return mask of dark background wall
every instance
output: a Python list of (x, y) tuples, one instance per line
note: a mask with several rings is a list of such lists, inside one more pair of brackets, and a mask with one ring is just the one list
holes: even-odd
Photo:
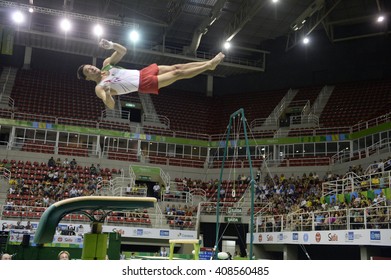
[(298, 45), (289, 51), (285, 51), (286, 39), (280, 38), (276, 40), (269, 46), (265, 46), (264, 50), (272, 50), (270, 55), (267, 56), (266, 72), (230, 77), (230, 79), (215, 79), (215, 93), (218, 95), (230, 93), (259, 91), (273, 89), (291, 88), (316, 85), (334, 84), (352, 81), (363, 80), (383, 79), (391, 77), (391, 38), (385, 35), (376, 37), (339, 42), (334, 44), (329, 41), (324, 34), (315, 33), (309, 46)]

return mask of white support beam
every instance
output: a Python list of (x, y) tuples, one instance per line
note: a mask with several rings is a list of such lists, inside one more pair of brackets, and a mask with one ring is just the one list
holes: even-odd
[(245, 24), (253, 18), (256, 14), (266, 3), (266, 1), (262, 0), (257, 1), (254, 5), (252, 1), (248, 0), (247, 0), (242, 2), (242, 6), (240, 8), (235, 14), (233, 19), (224, 32), (224, 40), (227, 42), (231, 41), (240, 31), (245, 25)]
[(202, 36), (206, 34), (207, 33), (210, 26), (220, 17), (222, 9), (227, 1), (228, 0), (218, 0), (216, 4), (213, 7), (211, 13), (210, 11), (210, 16), (204, 19), (193, 34), (192, 40), (191, 44), (184, 49), (184, 53), (186, 54), (190, 54), (195, 55), (200, 43)]
[[(311, 34), (328, 16), (338, 5), (342, 0), (330, 0), (328, 6), (324, 5), (320, 7), (320, 5), (310, 13), (306, 14), (309, 17), (305, 17), (305, 21), (301, 27), (295, 25), (291, 26), (292, 29), (288, 35), (286, 47), (286, 52), (294, 47), (304, 38)], [(326, 29), (327, 35), (331, 35), (330, 30)], [(301, 18), (305, 15), (304, 13), (299, 17), (301, 21)], [(313, 2), (318, 4), (318, 1)], [(325, 23), (324, 26), (328, 26)], [(305, 11), (309, 11), (308, 9)]]

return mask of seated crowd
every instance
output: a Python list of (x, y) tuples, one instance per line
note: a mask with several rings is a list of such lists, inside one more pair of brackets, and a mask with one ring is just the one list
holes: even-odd
[(10, 185), (7, 204), (12, 203), (22, 206), (26, 206), (47, 207), (54, 203), (63, 199), (80, 196), (95, 195), (99, 192), (99, 184), (104, 180), (110, 180), (112, 177), (112, 171), (107, 168), (103, 169), (99, 164), (83, 167), (77, 164), (75, 159), (69, 162), (66, 158), (63, 162), (58, 158), (56, 162), (52, 156), (47, 163), (12, 161), (3, 160), (0, 165), (1, 171), (4, 168), (11, 171), (9, 183)]
[[(273, 216), (271, 223), (275, 228), (279, 229), (279, 216), (300, 212), (303, 218), (318, 212), (333, 211), (326, 215), (319, 215), (315, 217), (317, 221), (317, 229), (322, 225), (346, 223), (342, 218), (346, 209), (358, 208), (365, 208), (374, 205), (391, 205), (386, 199), (383, 192), (376, 192), (373, 198), (361, 192), (351, 192), (349, 196), (342, 199), (335, 196), (325, 199), (322, 192), (322, 183), (341, 179), (353, 172), (360, 176), (362, 191), (368, 190), (368, 186), (380, 189), (384, 188), (381, 173), (370, 174), (365, 176), (363, 168), (359, 165), (350, 167), (344, 175), (338, 175), (327, 172), (322, 179), (315, 173), (287, 177), (283, 174), (261, 178), (259, 169), (255, 181), (255, 213), (262, 209), (262, 216)], [(10, 187), (4, 211), (18, 211), (25, 212), (32, 211), (27, 206), (34, 206), (39, 214), (33, 217), (39, 218), (45, 208), (57, 201), (67, 198), (80, 196), (99, 195), (99, 183), (103, 180), (109, 180), (113, 177), (110, 168), (101, 168), (99, 164), (82, 167), (74, 160), (70, 161), (51, 158), (47, 163), (13, 161), (3, 160), (0, 164), (0, 171), (11, 170)], [(160, 190), (164, 202), (182, 202), (184, 194), (191, 193), (205, 196), (210, 203), (217, 201), (218, 179), (206, 181), (185, 178), (175, 178), (176, 189), (171, 191), (169, 186)], [(225, 204), (219, 209), (224, 213), (237, 202), (246, 191), (250, 185), (251, 178), (241, 173), (235, 181), (224, 180), (220, 189), (221, 202)], [(194, 227), (191, 217), (197, 212), (197, 207), (172, 203), (165, 205), (164, 214), (170, 227), (177, 227), (182, 228)], [(135, 222), (150, 221), (146, 213), (140, 213), (140, 217), (136, 213), (123, 217), (119, 214), (108, 218), (110, 222), (130, 221)], [(202, 209), (202, 214), (215, 214), (216, 207), (210, 205)], [(371, 172), (383, 171), (390, 159), (377, 163), (377, 169)], [(353, 226), (356, 221), (358, 226), (363, 215), (357, 212), (357, 217), (352, 220)], [(125, 193), (130, 196), (134, 190), (130, 190)], [(375, 222), (375, 209), (371, 217)]]

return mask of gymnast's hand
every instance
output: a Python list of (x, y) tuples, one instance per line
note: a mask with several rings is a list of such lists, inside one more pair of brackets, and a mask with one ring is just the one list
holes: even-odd
[(113, 49), (113, 42), (109, 41), (105, 39), (101, 39), (100, 43), (99, 41), (99, 46), (105, 49), (110, 50), (108, 49)]

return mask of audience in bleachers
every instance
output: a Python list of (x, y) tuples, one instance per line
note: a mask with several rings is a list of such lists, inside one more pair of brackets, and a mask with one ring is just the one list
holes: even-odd
[[(322, 221), (322, 225), (332, 224), (336, 226), (342, 222), (341, 218), (345, 209), (363, 208), (373, 205), (391, 205), (382, 192), (375, 191), (373, 198), (359, 191), (351, 192), (349, 199), (341, 200), (334, 197), (325, 199), (321, 183), (340, 179), (353, 173), (360, 175), (362, 191), (370, 189), (381, 189), (385, 187), (381, 173), (372, 174), (369, 167), (366, 175), (361, 165), (349, 167), (345, 175), (326, 173), (322, 180), (315, 172), (305, 173), (301, 176), (287, 176), (283, 174), (265, 177), (261, 180), (257, 180), (255, 187), (255, 213), (267, 204), (268, 208), (264, 209), (263, 215), (270, 215), (274, 217), (272, 223), (274, 228), (279, 222), (277, 216), (301, 211), (304, 215), (325, 211), (334, 211), (328, 216), (316, 217), (317, 221)], [(20, 212), (19, 216), (33, 218), (39, 218), (46, 207), (65, 198), (81, 196), (96, 195), (98, 182), (102, 177), (106, 180), (111, 178), (110, 169), (94, 165), (83, 167), (77, 164), (74, 159), (68, 165), (67, 160), (62, 161), (51, 158), (47, 164), (35, 162), (12, 161), (4, 160), (0, 163), (0, 168), (5, 167), (11, 171), (10, 187), (4, 208), (3, 215), (11, 217), (15, 211)], [(164, 201), (170, 201), (174, 203), (165, 207), (164, 212), (169, 226), (182, 229), (195, 227), (191, 218), (198, 209), (181, 204), (189, 193), (193, 192), (204, 196), (211, 202), (217, 202), (218, 179), (206, 181), (185, 178), (175, 178), (176, 186), (173, 190), (164, 190), (160, 192)], [(220, 211), (225, 212), (237, 202), (249, 187), (251, 178), (240, 173), (236, 181), (226, 180), (222, 182), (220, 195), (221, 201), (225, 204)], [(130, 222), (150, 225), (148, 214), (135, 212), (124, 215), (115, 213), (107, 220), (111, 222)], [(375, 164), (377, 172), (383, 170), (390, 158)], [(358, 228), (362, 218), (358, 210), (357, 217), (353, 217), (352, 223)], [(203, 213), (212, 215), (215, 211), (215, 205), (203, 208)], [(28, 206), (35, 206), (35, 213), (30, 213), (32, 208)], [(372, 217), (372, 221), (376, 221), (377, 217)], [(129, 189), (130, 194), (135, 190)]]
[(112, 175), (110, 169), (102, 169), (98, 164), (98, 169), (93, 165), (90, 167), (81, 167), (74, 159), (68, 164), (67, 159), (63, 162), (58, 158), (56, 162), (52, 156), (47, 164), (35, 162), (32, 163), (28, 161), (22, 162), (3, 160), (0, 165), (11, 171), (10, 180), (10, 185), (6, 208), (11, 208), (11, 203), (21, 206), (25, 206), (48, 207), (53, 203), (69, 197), (73, 197), (96, 194), (98, 184), (100, 180), (110, 180)]

